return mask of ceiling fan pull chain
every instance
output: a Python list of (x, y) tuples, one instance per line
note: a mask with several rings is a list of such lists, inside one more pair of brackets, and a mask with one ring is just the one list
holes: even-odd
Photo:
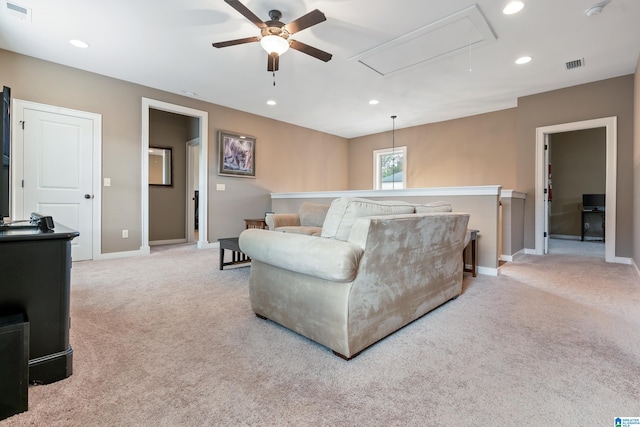
[(273, 73), (273, 86), (276, 86), (275, 75), (275, 70)]

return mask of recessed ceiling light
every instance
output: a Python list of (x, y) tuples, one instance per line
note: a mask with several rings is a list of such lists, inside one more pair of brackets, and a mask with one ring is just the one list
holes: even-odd
[(533, 58), (530, 56), (525, 56), (518, 58), (515, 62), (516, 64), (520, 65), (529, 63)]
[(275, 100), (268, 100), (266, 103), (271, 106), (275, 106), (277, 104)]
[(370, 106), (371, 105), (375, 105), (379, 104), (379, 101), (375, 99), (373, 99), (369, 101)]
[(83, 41), (75, 39), (71, 39), (73, 40), (70, 40), (70, 44), (71, 44), (76, 47), (81, 48), (88, 48), (89, 46), (89, 44)]
[(521, 1), (511, 1), (504, 7), (503, 12), (504, 14), (509, 15), (514, 14), (522, 10), (525, 4)]

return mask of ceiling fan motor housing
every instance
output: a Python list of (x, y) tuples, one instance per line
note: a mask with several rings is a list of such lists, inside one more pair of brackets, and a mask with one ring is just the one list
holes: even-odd
[(290, 34), (285, 27), (285, 24), (278, 20), (283, 16), (280, 11), (276, 10), (272, 10), (268, 12), (271, 20), (265, 22), (265, 27), (261, 31), (261, 35), (264, 37), (269, 35), (273, 35), (288, 39)]

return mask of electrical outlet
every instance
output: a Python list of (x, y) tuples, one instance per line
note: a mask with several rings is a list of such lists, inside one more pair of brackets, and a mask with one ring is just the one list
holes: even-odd
[(128, 238), (128, 230), (122, 230), (122, 238)]

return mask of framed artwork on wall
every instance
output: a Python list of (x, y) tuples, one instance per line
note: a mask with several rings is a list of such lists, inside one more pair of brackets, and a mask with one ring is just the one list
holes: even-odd
[(223, 131), (218, 131), (218, 148), (219, 152), (218, 175), (225, 176), (255, 178), (256, 174), (255, 167), (255, 159), (256, 139), (255, 137)]

